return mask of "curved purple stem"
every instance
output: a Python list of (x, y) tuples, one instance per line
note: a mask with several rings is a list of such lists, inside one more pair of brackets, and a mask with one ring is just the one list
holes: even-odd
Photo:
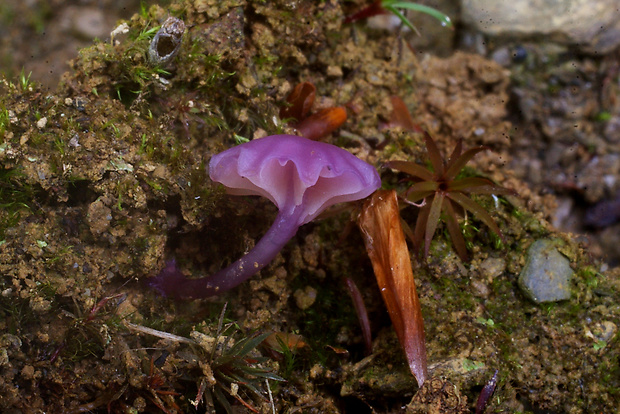
[(494, 374), (492, 377), (483, 388), (481, 392), (477, 401), (475, 414), (484, 414), (486, 407), (494, 392), (497, 384), (497, 380), (498, 370), (496, 369)]
[(168, 262), (165, 268), (155, 277), (149, 281), (150, 286), (158, 291), (163, 295), (180, 299), (192, 299), (203, 298), (218, 295), (237, 286), (258, 272), (273, 260), (290, 239), (294, 237), (299, 227), (299, 217), (304, 210), (298, 205), (293, 211), (287, 214), (281, 210), (278, 214), (273, 224), (267, 232), (248, 253), (227, 267), (208, 277), (192, 279), (187, 278), (177, 269), (174, 261)]

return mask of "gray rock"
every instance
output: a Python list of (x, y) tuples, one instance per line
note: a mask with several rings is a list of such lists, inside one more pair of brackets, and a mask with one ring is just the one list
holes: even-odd
[(65, 30), (80, 38), (86, 39), (103, 38), (110, 32), (110, 27), (114, 21), (107, 18), (103, 10), (95, 7), (90, 7), (70, 6), (65, 8), (61, 8), (60, 23), (61, 27)]
[(606, 53), (620, 45), (620, 10), (617, 0), (523, 0), (501, 1), (477, 0), (462, 0), (462, 17), (465, 23), (490, 36), (499, 36), (504, 35), (530, 37), (538, 35), (557, 42), (580, 45), (589, 52)]
[(537, 303), (550, 302), (555, 302), (569, 299), (571, 295), (570, 288), (570, 282), (573, 272), (569, 265), (568, 259), (561, 254), (556, 248), (554, 242), (550, 240), (542, 239), (533, 243), (528, 250), (528, 256), (527, 261), (519, 277), (519, 285), (523, 292), (533, 301)]

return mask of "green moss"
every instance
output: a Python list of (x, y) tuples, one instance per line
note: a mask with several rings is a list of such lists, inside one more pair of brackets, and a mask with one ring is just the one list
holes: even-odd
[(594, 266), (583, 266), (578, 269), (577, 274), (584, 282), (589, 289), (594, 289), (598, 287), (599, 283), (604, 276), (599, 272), (598, 272)]
[(32, 211), (31, 205), (33, 204), (35, 192), (32, 186), (24, 182), (24, 177), (19, 168), (11, 168), (7, 169), (0, 169), (0, 240), (5, 240), (5, 233), (6, 229), (17, 225), (24, 214)]
[(0, 105), (0, 137), (3, 137), (8, 130), (9, 130), (10, 124), (10, 117), (9, 110), (6, 108)]
[(351, 300), (344, 289), (344, 285), (339, 279), (333, 280), (326, 280), (322, 283), (317, 283), (316, 275), (302, 273), (295, 280), (291, 287), (292, 291), (309, 285), (317, 289), (316, 302), (306, 310), (296, 309), (295, 312), (300, 314), (294, 318), (300, 321), (300, 333), (310, 341), (312, 349), (318, 351), (317, 357), (321, 360), (325, 357), (321, 351), (327, 345), (335, 345), (337, 342), (336, 338), (343, 327), (352, 327), (355, 331), (359, 325)]
[[(25, 331), (36, 321), (37, 317), (31, 310), (27, 299), (8, 297), (4, 295), (0, 295), (0, 318), (4, 321), (6, 328), (6, 332), (15, 335), (20, 335)], [(3, 290), (9, 286), (3, 285)]]

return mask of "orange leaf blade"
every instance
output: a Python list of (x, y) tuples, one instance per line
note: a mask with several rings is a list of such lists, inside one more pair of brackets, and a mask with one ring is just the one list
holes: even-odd
[(371, 198), (366, 202), (360, 215), (358, 221), (379, 287), (400, 343), (404, 351), (412, 373), (421, 387), (427, 376), (427, 363), (423, 322), (421, 310), (414, 280), (410, 257), (401, 223), (396, 192), (384, 190), (375, 192)]
[(304, 137), (313, 140), (317, 140), (330, 134), (342, 125), (347, 120), (347, 113), (345, 108), (341, 106), (335, 107), (326, 108), (308, 117), (298, 124), (296, 128)]

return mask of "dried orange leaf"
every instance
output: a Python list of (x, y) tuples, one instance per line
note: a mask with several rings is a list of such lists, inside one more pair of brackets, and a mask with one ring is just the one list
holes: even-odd
[(313, 140), (317, 140), (326, 136), (341, 126), (347, 119), (347, 113), (345, 108), (341, 106), (335, 107), (326, 108), (306, 118), (297, 125), (296, 128), (304, 137)]
[(298, 349), (305, 348), (307, 345), (302, 336), (297, 334), (276, 332), (277, 333), (273, 333), (263, 340), (263, 344), (268, 347), (276, 351), (281, 352), (283, 347), (292, 352), (296, 352)]
[(381, 190), (374, 193), (372, 197), (366, 202), (358, 218), (358, 224), (363, 234), (367, 251), (372, 263), (376, 278), (385, 303), (398, 337), (400, 343), (405, 353), (412, 373), (421, 387), (427, 376), (427, 362), (422, 314), (414, 280), (410, 257), (401, 223), (396, 192), (392, 190)]
[(315, 100), (316, 88), (311, 82), (303, 82), (298, 84), (288, 96), (286, 100), (288, 105), (281, 107), (279, 115), (281, 119), (293, 119), (298, 122), (305, 118), (309, 112)]
[(406, 130), (414, 132), (421, 132), (423, 131), (420, 126), (415, 123), (406, 105), (400, 97), (396, 96), (391, 96), (390, 99), (392, 104), (393, 110), (390, 116), (389, 126), (394, 127), (400, 127)]

